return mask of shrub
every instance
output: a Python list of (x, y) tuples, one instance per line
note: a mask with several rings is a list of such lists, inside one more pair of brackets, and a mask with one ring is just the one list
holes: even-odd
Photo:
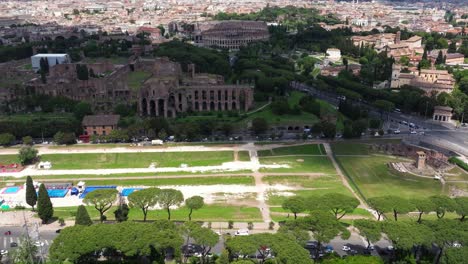
[(269, 230), (274, 230), (275, 223), (272, 221), (269, 223)]
[(463, 169), (468, 171), (468, 164), (463, 161), (457, 157), (453, 156), (454, 157), (450, 157), (448, 161), (453, 164), (455, 164), (462, 168)]
[(248, 222), (248, 229), (251, 230), (255, 227), (254, 226), (252, 222)]
[(229, 220), (228, 223), (228, 229), (233, 229), (234, 225), (234, 222), (231, 220)]

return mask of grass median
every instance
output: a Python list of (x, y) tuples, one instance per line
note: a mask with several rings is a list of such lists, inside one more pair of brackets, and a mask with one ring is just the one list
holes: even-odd
[(302, 172), (315, 173), (319, 173), (336, 174), (336, 171), (331, 161), (325, 156), (302, 156), (298, 155), (296, 156), (267, 157), (260, 157), (259, 159), (261, 164), (270, 165), (288, 165), (290, 168), (263, 168), (259, 171), (264, 172), (286, 172), (297, 173)]
[[(232, 206), (213, 204), (211, 205), (206, 205), (202, 208), (193, 212), (192, 217), (192, 221), (219, 221), (226, 222), (230, 220), (241, 222), (258, 221), (263, 221), (259, 209), (255, 207)], [(54, 217), (63, 218), (66, 220), (74, 220), (75, 218), (77, 207), (58, 207), (54, 209)], [(183, 221), (187, 221), (188, 219), (189, 210), (184, 207), (177, 209), (171, 210), (171, 220)], [(164, 210), (150, 210), (148, 214), (148, 220), (167, 219), (167, 212)], [(129, 212), (129, 220), (143, 220), (143, 213), (138, 208), (131, 208)], [(99, 221), (99, 212), (92, 206), (86, 206), (87, 210), (92, 220)], [(115, 206), (105, 213), (108, 220), (115, 220), (113, 212), (118, 208)]]
[(186, 164), (189, 166), (211, 166), (220, 165), (224, 162), (233, 161), (233, 151), (212, 151), (207, 152), (163, 152), (141, 153), (97, 153), (75, 154), (53, 154), (41, 155), (41, 160), (52, 162), (52, 169), (105, 169), (128, 168), (148, 168), (152, 162), (158, 167), (178, 167), (182, 164)]
[(273, 156), (296, 155), (325, 155), (325, 152), (322, 152), (322, 149), (321, 144), (306, 144), (304, 145), (293, 146), (276, 148), (269, 150), (264, 150), (258, 151), (258, 156), (260, 157)]
[(339, 193), (347, 195), (351, 197), (354, 195), (343, 185), (341, 180), (338, 175), (328, 175), (326, 176), (267, 176), (263, 178), (263, 182), (273, 185), (279, 184), (291, 187), (291, 190), (283, 191), (269, 191), (267, 198), (269, 205), (280, 206), (283, 202), (286, 199), (292, 195), (296, 195), (307, 198), (323, 195), (329, 193)]

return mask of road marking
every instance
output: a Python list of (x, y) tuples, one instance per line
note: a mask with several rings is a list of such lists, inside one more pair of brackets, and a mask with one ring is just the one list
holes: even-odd
[(49, 241), (48, 240), (44, 240), (46, 245), (49, 245)]
[(3, 248), (6, 248), (7, 246), (7, 237), (4, 237), (3, 242)]

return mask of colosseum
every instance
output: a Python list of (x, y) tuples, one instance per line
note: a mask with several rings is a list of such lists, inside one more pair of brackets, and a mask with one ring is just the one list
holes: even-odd
[(232, 85), (225, 84), (222, 76), (210, 74), (199, 73), (195, 73), (195, 66), (192, 64), (188, 65), (188, 73), (182, 72), (181, 65), (166, 58), (157, 58), (151, 70), (152, 76), (144, 82), (138, 96), (138, 107), (140, 115), (145, 116), (154, 116), (175, 117), (178, 113), (190, 111), (247, 111), (253, 105), (253, 86), (236, 84)]
[(261, 41), (265, 41), (269, 39), (269, 31), (266, 23), (261, 21), (237, 21), (231, 20), (229, 21), (214, 21), (201, 23), (196, 25), (195, 34), (195, 42), (207, 47), (217, 47), (226, 48), (234, 50), (238, 50), (240, 47), (245, 46), (252, 42)]

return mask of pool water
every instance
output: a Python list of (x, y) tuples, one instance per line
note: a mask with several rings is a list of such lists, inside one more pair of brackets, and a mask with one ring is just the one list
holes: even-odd
[(22, 188), (18, 186), (14, 186), (12, 187), (6, 187), (2, 193), (3, 194), (14, 194), (18, 192), (18, 191)]
[(91, 192), (95, 190), (102, 189), (116, 189), (116, 186), (90, 186), (86, 187), (82, 194), (80, 194), (79, 198), (81, 199), (85, 198), (86, 195), (90, 192)]
[(121, 193), (121, 195), (125, 197), (130, 195), (130, 194), (134, 192), (143, 189), (141, 188), (124, 188)]
[(61, 198), (65, 197), (68, 192), (68, 189), (48, 189), (47, 191), (49, 195), (50, 198)]

